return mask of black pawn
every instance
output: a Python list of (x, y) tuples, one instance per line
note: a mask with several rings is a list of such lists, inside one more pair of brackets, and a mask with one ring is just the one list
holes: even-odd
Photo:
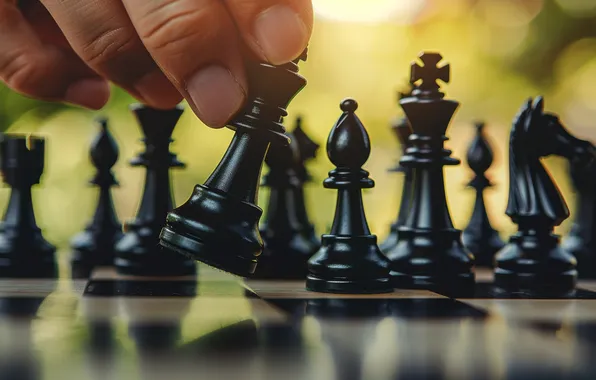
[(86, 273), (96, 266), (104, 266), (113, 265), (115, 254), (115, 246), (122, 237), (122, 227), (117, 217), (112, 200), (111, 187), (119, 185), (112, 171), (112, 167), (116, 164), (119, 156), (119, 149), (108, 128), (107, 120), (99, 120), (100, 132), (91, 144), (90, 155), (93, 164), (97, 171), (90, 183), (98, 187), (99, 191), (99, 196), (93, 219), (82, 232), (73, 238), (71, 245), (73, 250), (72, 265), (73, 275)]
[(176, 125), (183, 112), (183, 108), (179, 106), (170, 110), (159, 110), (135, 104), (132, 109), (143, 131), (146, 149), (130, 162), (132, 166), (140, 166), (146, 168), (145, 184), (140, 207), (134, 221), (127, 224), (127, 231), (116, 247), (116, 254), (115, 265), (119, 273), (144, 276), (175, 276), (192, 275), (196, 273), (196, 267), (194, 261), (163, 251), (159, 245), (159, 233), (164, 224), (164, 220), (168, 212), (173, 209), (174, 203), (171, 188), (169, 172), (171, 168), (180, 168), (186, 166), (177, 159), (176, 155), (169, 151), (169, 147), (172, 141), (171, 136)]
[(0, 277), (54, 277), (57, 271), (57, 264), (55, 258), (55, 247), (46, 240), (36, 222), (32, 199), (31, 189), (33, 185), (39, 184), (44, 169), (45, 157), (45, 139), (40, 137), (13, 135), (6, 134), (1, 137), (0, 144), (0, 167), (5, 183), (11, 187), (11, 195), (0, 229)]
[(472, 289), (475, 281), (473, 270), (473, 256), (463, 248), (461, 240), (461, 231), (454, 228), (446, 199), (444, 176), (444, 166), (459, 165), (460, 161), (451, 157), (451, 151), (444, 148), (444, 142), (448, 140), (446, 133), (451, 119), (459, 106), (458, 102), (444, 99), (437, 81), (449, 82), (450, 76), (449, 65), (438, 67), (442, 57), (438, 53), (424, 53), (420, 56), (423, 66), (413, 63), (411, 73), (411, 83), (415, 86), (411, 96), (402, 99), (400, 103), (410, 123), (413, 132), (409, 139), (412, 146), (407, 149), (401, 160), (401, 164), (414, 170), (412, 194), (410, 209), (403, 225), (398, 229), (399, 240), (396, 246), (385, 253), (392, 262), (392, 275), (395, 287), (416, 287), (459, 291)]
[(576, 258), (560, 246), (560, 237), (554, 233), (554, 228), (569, 217), (569, 209), (557, 186), (540, 160), (543, 156), (558, 155), (566, 158), (576, 165), (584, 166), (593, 164), (596, 155), (591, 143), (576, 138), (569, 133), (555, 114), (544, 113), (544, 101), (539, 97), (534, 100), (528, 100), (514, 120), (510, 135), (509, 158), (509, 168), (510, 180), (509, 199), (506, 213), (518, 227), (518, 232), (511, 237), (508, 244), (496, 255), (495, 283), (497, 291), (511, 292), (527, 294), (561, 294), (566, 295), (574, 291), (577, 280)]
[(355, 100), (347, 99), (340, 104), (343, 114), (331, 131), (327, 143), (327, 153), (330, 160), (336, 167), (324, 182), (324, 188), (337, 189), (338, 195), (334, 220), (330, 233), (322, 236), (322, 247), (308, 262), (308, 273), (306, 287), (310, 291), (337, 293), (384, 293), (393, 291), (389, 278), (389, 262), (377, 247), (377, 237), (371, 234), (366, 218), (362, 198), (362, 189), (374, 187), (374, 181), (369, 178), (369, 173), (361, 168), (368, 159), (371, 149), (368, 133), (355, 113), (358, 106)]
[(260, 232), (264, 241), (264, 249), (257, 266), (253, 277), (264, 278), (289, 279), (305, 279), (307, 272), (307, 261), (318, 249), (320, 245), (318, 240), (313, 239), (314, 229), (308, 218), (306, 210), (303, 189), (306, 170), (298, 174), (300, 167), (304, 169), (304, 164), (300, 162), (300, 154), (298, 145), (291, 134), (287, 134), (293, 141), (288, 145), (274, 144), (269, 150), (265, 161), (270, 168), (269, 172), (264, 178), (263, 185), (269, 187), (270, 191), (267, 211)]
[(591, 165), (581, 165), (577, 163), (570, 164), (570, 174), (573, 185), (576, 191), (576, 204), (574, 212), (574, 220), (570, 231), (563, 242), (563, 248), (577, 258), (578, 262), (578, 274), (580, 278), (596, 278), (596, 170), (596, 162)]
[[(400, 205), (397, 217), (390, 227), (390, 232), (387, 238), (380, 246), (381, 252), (387, 252), (395, 247), (399, 240), (399, 228), (404, 225), (407, 216), (409, 211), (412, 197), (413, 171), (411, 167), (404, 166), (399, 163), (388, 171), (393, 172), (403, 173), (403, 182)], [(409, 122), (406, 117), (402, 117), (395, 120), (391, 126), (393, 132), (399, 142), (402, 149), (402, 158), (406, 153), (407, 148), (411, 146), (409, 140), (412, 130)], [(406, 95), (400, 93), (400, 99), (403, 99)]]
[(250, 87), (249, 100), (245, 108), (229, 124), (230, 129), (235, 130), (235, 134), (227, 151), (215, 170), (203, 185), (197, 185), (189, 200), (167, 215), (166, 224), (160, 235), (160, 243), (163, 247), (228, 272), (242, 276), (253, 274), (264, 245), (258, 227), (263, 212), (257, 205), (258, 190), (263, 163), (270, 144), (290, 144), (281, 121), (287, 115), (286, 108), (294, 97), (306, 84), (306, 80), (298, 74), (298, 61), (306, 59), (306, 53), (298, 59), (283, 66), (275, 66), (265, 63), (247, 62)]
[(468, 225), (464, 230), (462, 234), (463, 245), (474, 255), (477, 266), (489, 267), (493, 267), (494, 256), (505, 244), (501, 239), (498, 232), (494, 230), (490, 222), (487, 212), (484, 197), (484, 191), (493, 185), (484, 173), (491, 167), (494, 158), (492, 150), (484, 134), (485, 123), (476, 123), (476, 134), (469, 148), (467, 155), (467, 162), (475, 175), (468, 185), (476, 191), (475, 203), (470, 221)]

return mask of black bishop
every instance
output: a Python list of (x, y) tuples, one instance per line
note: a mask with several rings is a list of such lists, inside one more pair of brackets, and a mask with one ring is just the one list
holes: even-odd
[(71, 243), (73, 254), (71, 261), (72, 272), (75, 277), (86, 276), (95, 266), (113, 266), (115, 255), (115, 246), (122, 237), (122, 227), (117, 217), (112, 198), (111, 188), (119, 185), (112, 171), (112, 167), (116, 164), (119, 156), (119, 149), (113, 137), (108, 128), (108, 123), (106, 119), (99, 119), (98, 123), (100, 127), (100, 131), (91, 144), (90, 157), (93, 164), (96, 169), (96, 174), (89, 184), (98, 187), (99, 194), (94, 216), (83, 232), (74, 237)]
[(467, 227), (463, 230), (462, 237), (464, 245), (475, 257), (477, 266), (492, 267), (494, 256), (504, 245), (497, 231), (492, 226), (487, 211), (484, 197), (484, 193), (486, 189), (493, 186), (485, 173), (491, 167), (494, 157), (493, 152), (485, 135), (485, 123), (479, 122), (475, 124), (476, 134), (470, 145), (467, 155), (467, 162), (469, 166), (475, 174), (474, 178), (469, 182), (468, 186), (474, 189), (476, 193), (475, 201), (471, 217)]
[(203, 185), (197, 185), (188, 201), (168, 214), (165, 225), (160, 236), (160, 244), (167, 249), (231, 273), (242, 276), (249, 276), (253, 274), (264, 245), (258, 226), (263, 211), (257, 205), (258, 190), (263, 162), (271, 144), (290, 144), (281, 121), (287, 114), (286, 109), (293, 98), (306, 84), (306, 80), (298, 74), (298, 61), (306, 59), (306, 51), (299, 59), (277, 67), (266, 63), (247, 62), (250, 91), (245, 108), (227, 126), (236, 132), (227, 151), (215, 170)]
[(337, 189), (338, 193), (334, 220), (330, 233), (322, 236), (322, 247), (308, 262), (309, 273), (307, 277), (306, 288), (311, 291), (335, 293), (383, 293), (392, 292), (393, 288), (389, 280), (389, 263), (377, 245), (377, 237), (371, 233), (365, 215), (361, 190), (374, 187), (374, 182), (362, 167), (368, 159), (371, 151), (370, 139), (366, 130), (355, 113), (358, 105), (354, 99), (346, 99), (341, 103), (342, 115), (332, 129), (327, 142), (327, 155), (336, 168), (329, 173), (329, 177), (323, 183), (325, 188)]

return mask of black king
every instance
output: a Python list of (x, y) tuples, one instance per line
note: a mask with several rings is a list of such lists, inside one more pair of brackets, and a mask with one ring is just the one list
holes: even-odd
[(203, 185), (197, 185), (188, 201), (168, 214), (165, 225), (160, 236), (160, 244), (167, 249), (177, 252), (225, 271), (244, 276), (252, 274), (256, 268), (257, 260), (263, 249), (263, 242), (257, 226), (263, 212), (257, 205), (258, 188), (264, 159), (271, 143), (290, 144), (281, 121), (287, 114), (286, 109), (291, 101), (306, 85), (306, 80), (298, 74), (298, 62), (306, 60), (306, 51), (298, 59), (285, 65), (275, 66), (265, 63), (248, 62), (249, 100), (244, 109), (228, 126), (235, 134), (227, 151), (218, 166)]
[(442, 55), (435, 53), (424, 53), (420, 56), (423, 66), (416, 63), (412, 64), (410, 82), (415, 86), (411, 96), (402, 99), (400, 103), (410, 123), (413, 132), (409, 138), (410, 144), (400, 162), (404, 166), (413, 170), (413, 186), (409, 212), (404, 224), (398, 230), (398, 243), (384, 254), (392, 261), (391, 275), (396, 287), (423, 287), (446, 286), (467, 289), (474, 284), (473, 265), (473, 256), (463, 248), (461, 240), (461, 231), (454, 228), (446, 200), (443, 167), (461, 164), (459, 160), (451, 157), (451, 151), (444, 148), (444, 142), (448, 140), (445, 135), (450, 122), (460, 104), (454, 100), (445, 100), (437, 81), (450, 82), (450, 65), (438, 66), (442, 59)]

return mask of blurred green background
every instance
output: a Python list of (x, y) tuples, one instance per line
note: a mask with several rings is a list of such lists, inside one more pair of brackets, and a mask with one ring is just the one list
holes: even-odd
[[(496, 161), (488, 176), (498, 185), (487, 194), (492, 221), (505, 237), (515, 229), (504, 213), (507, 197), (506, 159), (510, 123), (523, 101), (530, 96), (545, 95), (547, 110), (558, 113), (569, 129), (579, 137), (596, 139), (596, 130), (592, 125), (596, 115), (596, 1), (591, 0), (315, 0), (316, 23), (308, 60), (300, 70), (310, 83), (289, 108), (288, 127), (292, 128), (294, 116), (303, 115), (306, 130), (323, 146), (330, 129), (340, 114), (339, 103), (344, 97), (354, 97), (360, 104), (358, 114), (368, 129), (373, 143), (373, 152), (366, 166), (378, 185), (365, 193), (366, 210), (372, 229), (382, 240), (398, 209), (401, 187), (401, 176), (386, 172), (399, 156), (400, 149), (388, 126), (391, 119), (401, 114), (396, 93), (403, 89), (409, 75), (409, 65), (422, 50), (439, 51), (452, 68), (452, 82), (444, 87), (447, 97), (462, 103), (448, 133), (451, 139), (447, 144), (462, 160), (473, 133), (473, 120), (484, 120), (496, 154)], [(113, 191), (117, 210), (122, 221), (133, 218), (137, 209), (144, 178), (144, 170), (130, 168), (127, 163), (142, 147), (140, 130), (128, 108), (134, 99), (116, 88), (108, 105), (98, 113), (61, 105), (37, 102), (0, 87), (0, 127), (5, 131), (42, 134), (49, 139), (44, 182), (33, 193), (39, 223), (52, 243), (63, 245), (88, 222), (95, 206), (96, 191), (86, 185), (93, 172), (88, 155), (89, 143), (98, 130), (93, 119), (101, 115), (109, 118), (112, 131), (121, 147), (120, 160), (114, 170), (122, 185)], [(184, 203), (195, 183), (203, 182), (221, 158), (232, 136), (230, 130), (210, 130), (188, 110), (175, 130), (172, 148), (188, 166), (187, 170), (175, 171), (172, 176), (176, 203)], [(319, 232), (324, 233), (332, 221), (336, 193), (322, 188), (321, 183), (331, 166), (323, 151), (310, 167), (316, 179), (307, 190), (309, 209)], [(446, 169), (448, 199), (456, 227), (464, 228), (470, 215), (474, 193), (464, 188), (471, 174), (465, 165)], [(573, 193), (568, 179), (566, 161), (549, 157), (546, 161), (573, 210)], [(8, 188), (0, 193), (0, 204), (3, 210), (9, 193)], [(570, 226), (568, 220), (558, 231), (564, 234)], [(261, 192), (261, 206), (265, 207), (266, 189)]]

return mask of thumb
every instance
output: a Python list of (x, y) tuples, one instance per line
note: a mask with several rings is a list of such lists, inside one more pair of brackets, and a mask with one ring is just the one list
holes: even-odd
[(311, 0), (224, 0), (226, 7), (234, 20), (246, 44), (251, 47), (255, 54), (272, 64), (284, 64), (298, 57), (306, 48), (312, 32), (313, 24), (313, 12)]

